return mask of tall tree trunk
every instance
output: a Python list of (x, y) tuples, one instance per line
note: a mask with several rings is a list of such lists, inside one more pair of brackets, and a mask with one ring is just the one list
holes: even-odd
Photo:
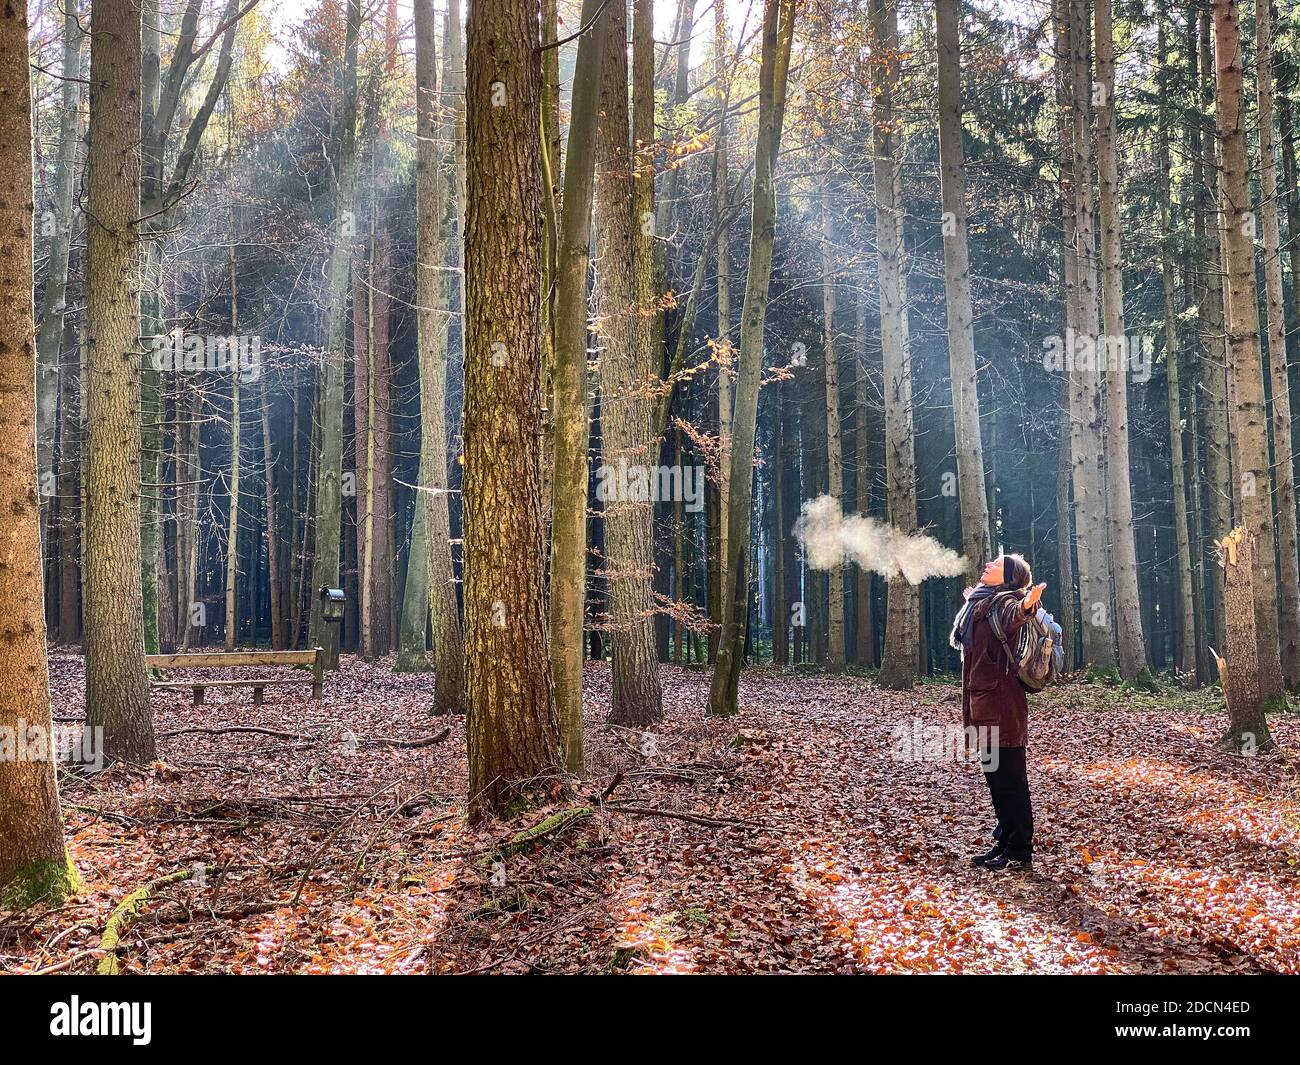
[(601, 120), (597, 129), (595, 212), (598, 256), (595, 291), (602, 343), (599, 359), (601, 397), (600, 418), (603, 461), (597, 481), (604, 488), (605, 572), (610, 594), (613, 641), (611, 723), (632, 727), (644, 726), (662, 717), (662, 696), (656, 662), (652, 576), (654, 572), (652, 494), (635, 490), (640, 478), (648, 489), (657, 475), (657, 445), (650, 432), (655, 395), (650, 382), (657, 377), (641, 297), (640, 257), (635, 246), (634, 198), (638, 192), (629, 138), (627, 39), (626, 10), (619, 3), (610, 7), (604, 23), (606, 38), (601, 67)]
[(1240, 488), (1242, 525), (1256, 537), (1254, 593), (1260, 693), (1266, 703), (1282, 694), (1283, 682), (1278, 646), (1278, 603), (1270, 491), (1271, 479), (1263, 374), (1260, 362), (1259, 324), (1253, 244), (1254, 218), (1249, 197), (1247, 148), (1243, 99), (1243, 54), (1237, 0), (1213, 0), (1219, 150), (1222, 162), (1223, 264), (1227, 290), (1226, 311), (1227, 326), (1229, 416), (1234, 462)]
[(772, 456), (772, 484), (775, 542), (773, 546), (773, 598), (772, 621), (773, 665), (784, 666), (789, 665), (789, 606), (786, 587), (787, 575), (785, 544), (787, 519), (785, 508), (783, 475), (786, 454), (784, 390), (780, 381), (774, 385), (774, 436)]
[[(583, 767), (582, 702), (583, 625), (586, 590), (587, 548), (588, 457), (590, 429), (590, 394), (588, 384), (588, 312), (587, 283), (601, 65), (606, 33), (602, 26), (594, 26), (579, 39), (570, 121), (559, 236), (557, 241), (555, 355), (553, 370), (554, 469), (551, 535), (550, 652), (565, 763), (571, 773), (580, 774)], [(603, 0), (584, 0), (580, 23), (585, 26), (603, 9)]]
[[(855, 310), (855, 348), (854, 355), (855, 377), (855, 474), (856, 512), (864, 517), (870, 515), (871, 479), (867, 423), (868, 395), (866, 305), (863, 295), (858, 293)], [(872, 572), (856, 566), (856, 663), (868, 667), (875, 665), (875, 639), (873, 593), (874, 582)]]
[[(1197, 157), (1207, 171), (1208, 191), (1198, 190), (1198, 209), (1203, 221), (1206, 254), (1203, 261), (1200, 323), (1202, 335), (1200, 371), (1205, 427), (1207, 496), (1211, 537), (1217, 538), (1234, 526), (1234, 495), (1232, 487), (1232, 459), (1229, 441), (1227, 394), (1227, 342), (1225, 326), (1224, 285), (1221, 250), (1223, 225), (1219, 212), (1220, 171), (1213, 114), (1216, 89), (1212, 50), (1211, 12), (1207, 6), (1200, 12), (1198, 51), (1200, 73), (1202, 78), (1201, 111), (1208, 116), (1200, 130)], [(1212, 579), (1215, 646), (1225, 645), (1224, 582)]]
[(1099, 366), (1100, 319), (1093, 186), (1093, 150), (1089, 108), (1092, 81), (1088, 60), (1090, 39), (1087, 0), (1069, 0), (1070, 69), (1074, 152), (1072, 169), (1075, 206), (1075, 252), (1077, 276), (1074, 336), (1068, 337), (1066, 346), (1073, 358), (1067, 371), (1074, 381), (1071, 399), (1073, 486), (1077, 537), (1079, 546), (1079, 587), (1085, 664), (1109, 671), (1115, 667), (1115, 653), (1105, 467), (1105, 398)]
[(1281, 666), (1286, 686), (1293, 691), (1300, 689), (1300, 543), (1297, 532), (1297, 506), (1294, 466), (1295, 445), (1291, 411), (1287, 350), (1287, 334), (1278, 206), (1278, 191), (1274, 129), (1273, 70), (1274, 63), (1271, 0), (1256, 0), (1256, 48), (1260, 166), (1260, 220), (1263, 230), (1264, 262), (1274, 462), (1273, 469), (1279, 555)]
[(562, 768), (545, 621), (545, 580), (539, 460), (541, 188), (540, 152), (541, 57), (538, 48), (539, 0), (478, 0), (470, 6), (467, 30), (467, 132), (465, 264), (466, 310), (464, 447), (465, 594), (470, 818), (475, 821), (504, 812), (523, 794), (541, 789)]
[(938, 64), (940, 165), (949, 357), (953, 402), (958, 491), (964, 552), (974, 577), (992, 555), (985, 483), (969, 272), (968, 225), (964, 201), (965, 173), (962, 137), (962, 99), (960, 83), (960, 0), (936, 0)]
[(29, 728), (41, 728), (47, 740), (44, 757), (0, 758), (0, 908), (20, 911), (37, 902), (58, 905), (78, 888), (78, 878), (65, 849), (57, 785), (46, 655), (36, 451), (36, 354), (31, 302), (33, 287), (33, 213), (32, 119), (29, 67), (29, 30), (25, 2), (9, 3), (0, 19), (0, 191), (0, 230), (6, 234), (5, 254), (0, 258), (0, 461), (5, 522), (4, 564), (0, 566), (0, 602), (6, 604), (0, 626), (0, 672), (7, 680), (0, 688), (0, 727), (9, 737), (26, 736)]
[[(420, 393), (421, 439), (418, 480), (407, 561), (395, 672), (423, 672), (432, 668), (425, 650), (430, 606), (430, 573), (432, 566), (428, 533), (431, 480), (431, 443), (425, 424), (430, 419), (433, 388), (426, 352), (432, 353), (435, 346), (421, 343), (437, 325), (432, 321), (438, 288), (437, 277), (445, 249), (439, 237), (442, 211), (440, 162), (436, 145), (438, 92), (435, 16), (431, 0), (418, 0), (414, 5), (416, 61), (416, 311)], [(449, 543), (447, 561), (450, 569)]]
[(541, 454), (543, 525), (549, 531), (553, 504), (553, 462), (551, 454), (554, 438), (552, 400), (553, 394), (553, 367), (555, 359), (555, 280), (557, 264), (559, 192), (562, 179), (560, 153), (558, 8), (555, 0), (542, 0), (542, 106), (540, 116), (540, 161), (543, 183), (543, 235), (541, 291), (542, 427)]
[[(1293, 320), (1300, 323), (1300, 186), (1297, 174), (1296, 145), (1297, 140), (1293, 105), (1287, 93), (1279, 93), (1279, 119), (1283, 165), (1283, 183), (1287, 212), (1288, 254), (1292, 282), (1291, 297)], [(1292, 74), (1292, 86), (1300, 79), (1300, 73)]]
[[(146, 655), (160, 652), (157, 574), (161, 523), (160, 463), (161, 457), (161, 371), (151, 358), (144, 358), (141, 370), (141, 514), (140, 527), (142, 579), (142, 606)], [(161, 105), (161, 13), (157, 0), (143, 0), (141, 6), (142, 102), (140, 138), (142, 153), (140, 218), (145, 219), (161, 206), (161, 191), (166, 135), (155, 137)], [(140, 337), (159, 338), (165, 331), (163, 299), (163, 237), (156, 219), (143, 222), (141, 248), (141, 277), (139, 283)], [(191, 0), (178, 44), (182, 51), (189, 45), (194, 26), (187, 19), (197, 16), (196, 4)]]
[(36, 341), (37, 367), (36, 403), (37, 419), (37, 466), (42, 501), (49, 498), (56, 483), (53, 464), (59, 384), (59, 370), (63, 338), (73, 213), (73, 199), (77, 178), (76, 153), (80, 132), (82, 31), (79, 20), (78, 0), (65, 0), (64, 6), (61, 107), (54, 193), (50, 217), (52, 231), (39, 314), (39, 325)]
[[(844, 496), (838, 342), (835, 323), (836, 305), (834, 227), (830, 205), (823, 198), (822, 211), (822, 273), (824, 360), (824, 399), (828, 480), (828, 491), (839, 509), (843, 510)], [(846, 663), (844, 570), (842, 562), (833, 567), (827, 575), (829, 589), (827, 628), (827, 669), (833, 672), (842, 672)], [(830, 196), (828, 188), (823, 195)]]
[[(81, 386), (79, 368), (73, 359), (64, 359), (60, 369), (59, 427), (58, 440), (60, 537), (59, 542), (59, 575), (58, 638), (63, 644), (75, 644), (81, 639), (81, 618), (79, 592), (80, 540), (82, 527), (80, 470), (82, 457)], [(76, 352), (79, 345), (80, 331), (70, 318), (65, 321), (63, 351)]]
[[(435, 672), (434, 711), (441, 713), (462, 713), (465, 708), (465, 674), (464, 647), (452, 560), (446, 426), (447, 334), (450, 294), (442, 266), (449, 256), (444, 219), (444, 183), (437, 146), (436, 55), (434, 48), (434, 18), (430, 0), (421, 0), (417, 7), (417, 83), (420, 92), (417, 114), (421, 138), (417, 163), (417, 321), (421, 374), (421, 483), (425, 488), (416, 504), (424, 509), (428, 550), (425, 582), (432, 625)], [(452, 137), (455, 158), (455, 122), (449, 118), (443, 127)], [(419, 642), (423, 647), (423, 614), (421, 610)], [(452, 30), (459, 42), (458, 14)], [(448, 42), (448, 61), (453, 50)]]
[(765, 323), (777, 215), (774, 178), (781, 137), (796, 5), (793, 0), (765, 0), (760, 70), (758, 132), (755, 154), (749, 264), (740, 324), (739, 363), (733, 408), (732, 439), (728, 506), (725, 520), (728, 562), (721, 588), (722, 624), (708, 707), (712, 715), (736, 714), (740, 668), (743, 654), (748, 600), (747, 582), (750, 517), (753, 481), (753, 461)]
[[(718, 506), (722, 514), (728, 513), (728, 491), (731, 451), (733, 396), (731, 357), (733, 349), (731, 338), (732, 320), (730, 272), (731, 268), (729, 211), (730, 203), (727, 109), (730, 96), (728, 61), (729, 40), (726, 22), (726, 3), (716, 3), (714, 31), (714, 75), (718, 117), (715, 145), (713, 180), (717, 234), (715, 243), (716, 269), (717, 340), (719, 345), (717, 380), (718, 393), (719, 467), (722, 472), (718, 485)], [(725, 536), (719, 534), (711, 544), (711, 586), (719, 589), (727, 566)], [(712, 602), (710, 612), (712, 622), (720, 623), (720, 604)], [(711, 632), (711, 642), (716, 648), (717, 630)]]
[(1197, 682), (1195, 600), (1193, 593), (1193, 571), (1186, 494), (1181, 401), (1181, 354), (1172, 245), (1172, 200), (1170, 182), (1171, 168), (1167, 111), (1165, 74), (1173, 72), (1167, 61), (1167, 13), (1161, 0), (1158, 31), (1159, 88), (1161, 98), (1157, 151), (1157, 166), (1160, 187), (1161, 267), (1165, 325), (1165, 353), (1174, 521), (1179, 595), (1179, 617), (1175, 660), (1182, 683), (1195, 687)]
[(200, 442), (201, 428), (201, 397), (197, 388), (183, 387), (179, 395), (183, 420), (176, 431), (183, 442), (180, 446), (184, 461), (177, 464), (178, 494), (178, 526), (177, 541), (178, 597), (177, 610), (180, 629), (180, 651), (188, 651), (194, 638), (205, 623), (202, 605), (197, 600), (197, 584), (199, 485), (201, 470)]
[(270, 619), (272, 648), (276, 650), (286, 649), (286, 645), (282, 607), (282, 582), (280, 570), (280, 534), (277, 502), (276, 463), (271, 441), (271, 406), (269, 382), (263, 368), (261, 382), (261, 419), (266, 521)]
[(1116, 631), (1121, 675), (1130, 682), (1149, 676), (1141, 619), (1129, 457), (1128, 380), (1130, 361), (1124, 314), (1120, 208), (1115, 119), (1116, 82), (1111, 0), (1093, 0), (1095, 22), (1098, 107), (1096, 111), (1105, 344), (1098, 347), (1098, 355), (1106, 351), (1106, 379), (1108, 495), (1116, 608)]
[[(1202, 460), (1202, 411), (1201, 364), (1205, 342), (1199, 320), (1204, 316), (1204, 252), (1207, 236), (1205, 210), (1205, 169), (1202, 148), (1203, 120), (1198, 108), (1183, 108), (1182, 135), (1191, 166), (1185, 169), (1184, 198), (1193, 241), (1184, 248), (1182, 262), (1185, 307), (1198, 307), (1198, 324), (1194, 333), (1183, 333), (1184, 341), (1192, 346), (1183, 368), (1189, 373), (1186, 394), (1190, 462), (1187, 466), (1188, 479), (1190, 540), (1197, 628), (1195, 645), (1198, 677), (1203, 682), (1209, 675), (1209, 626), (1215, 613), (1212, 601), (1215, 593), (1207, 564), (1205, 513), (1206, 464)], [(1182, 45), (1185, 64), (1185, 83), (1194, 100), (1198, 100), (1203, 84), (1200, 72), (1198, 48), (1199, 24), (1194, 5), (1189, 4), (1185, 15)]]
[(87, 443), (86, 584), (85, 622), (88, 724), (104, 729), (104, 751), (107, 757), (138, 763), (150, 762), (156, 753), (145, 672), (140, 541), (140, 351), (137, 344), (137, 308), (134, 294), (138, 273), (140, 182), (139, 156), (141, 49), (139, 8), (130, 0), (101, 0), (92, 14), (88, 215), (94, 219), (87, 236), (89, 366)]
[[(381, 172), (375, 184), (373, 256), (369, 287), (372, 370), (370, 433), (371, 456), (367, 467), (373, 470), (369, 517), (372, 522), (370, 573), (372, 601), (372, 652), (380, 657), (393, 649), (392, 615), (394, 603), (392, 542), (394, 521), (392, 502), (391, 368), (389, 314), (392, 279), (389, 239), (382, 210), (384, 180)], [(383, 156), (383, 140), (376, 145), (377, 155)]]
[[(163, 438), (161, 442), (159, 490), (160, 498), (160, 514), (163, 524), (159, 531), (159, 634), (160, 648), (166, 651), (174, 651), (178, 643), (177, 586), (178, 575), (173, 548), (177, 521), (177, 509), (175, 492), (165, 492), (165, 486), (174, 486), (176, 478), (177, 443), (180, 437), (179, 428), (180, 408), (174, 393), (163, 397)], [(170, 516), (165, 510), (169, 498), (171, 505)]]
[[(655, 239), (656, 168), (654, 0), (632, 0), (631, 92), (632, 192), (632, 262), (635, 296), (636, 364), (643, 368), (646, 386), (636, 391), (650, 394), (638, 397), (646, 419), (635, 427), (644, 440), (643, 451), (648, 469), (660, 463), (666, 427), (660, 420), (663, 360), (666, 349), (666, 316), (660, 295), (668, 286), (658, 273), (658, 244)], [(656, 662), (667, 657), (669, 614), (655, 609), (656, 595), (670, 595), (668, 556), (658, 562), (658, 551), (667, 545), (655, 545), (656, 514), (667, 516), (667, 500), (652, 495), (645, 516), (631, 515), (640, 522), (644, 543), (638, 545), (647, 560), (644, 594), (645, 629), (649, 633), (650, 652), (632, 682), (639, 691), (640, 715), (653, 714), (653, 720), (663, 716), (661, 683)], [(681, 500), (685, 484), (679, 464), (672, 499)]]
[[(873, 137), (875, 211), (882, 347), (887, 495), (889, 521), (897, 529), (910, 535), (917, 527), (917, 509), (910, 348), (907, 314), (907, 282), (902, 270), (904, 206), (901, 191), (901, 159), (900, 124), (893, 110), (901, 81), (897, 11), (887, 0), (870, 0), (874, 50), (870, 66), (874, 92)], [(889, 578), (884, 652), (879, 677), (880, 686), (900, 691), (913, 688), (918, 665), (919, 629), (919, 592), (899, 573)]]
[(360, 0), (348, 0), (343, 66), (343, 93), (336, 115), (339, 126), (335, 139), (338, 153), (333, 161), (335, 177), (335, 216), (329, 260), (327, 301), (325, 315), (325, 348), (320, 386), (320, 454), (316, 478), (315, 549), (310, 596), (309, 641), (316, 647), (328, 639), (327, 656), (336, 664), (338, 631), (325, 632), (319, 589), (338, 586), (340, 571), (341, 497), (345, 347), (344, 336), (349, 266), (355, 229), (353, 197), (356, 175), (357, 52), (360, 21)]
[[(561, 96), (560, 61), (560, 49), (557, 44), (559, 21), (557, 0), (542, 0), (542, 43), (545, 48), (543, 55), (543, 125), (546, 151), (552, 184), (551, 195), (557, 214), (562, 202), (562, 140), (560, 118)], [(580, 15), (579, 27), (586, 24)]]
[[(374, 530), (370, 521), (372, 477), (368, 474), (371, 437), (372, 345), (370, 327), (369, 281), (367, 274), (370, 257), (359, 248), (353, 254), (351, 268), (353, 427), (351, 460), (353, 499), (353, 537), (343, 548), (353, 556), (345, 558), (344, 574), (352, 574), (356, 589), (355, 596), (349, 594), (349, 605), (345, 626), (363, 656), (371, 658), (372, 585), (365, 566), (371, 552), (366, 539), (367, 529)], [(368, 234), (365, 240), (367, 248), (373, 234)]]
[[(1070, 499), (1071, 466), (1070, 459), (1070, 420), (1067, 395), (1062, 411), (1056, 490), (1057, 547), (1058, 576), (1060, 604), (1057, 619), (1062, 629), (1061, 641), (1064, 654), (1064, 669), (1071, 673), (1075, 667), (1075, 637), (1074, 570), (1072, 549), (1073, 539)], [(1070, 384), (1067, 378), (1065, 389), (1068, 394)]]
[[(239, 626), (238, 573), (240, 487), (241, 465), (241, 404), (240, 385), (241, 369), (237, 358), (231, 374), (231, 421), (229, 497), (225, 551), (225, 619), (224, 642), (226, 651), (233, 651), (237, 642)], [(231, 307), (230, 313), (231, 335), (237, 340), (240, 330), (236, 260), (233, 235), (228, 257)]]
[[(360, 629), (362, 657), (371, 662), (376, 658), (376, 622), (384, 613), (381, 604), (376, 601), (379, 582), (376, 571), (377, 537), (382, 538), (384, 526), (376, 523), (376, 512), (379, 508), (376, 473), (377, 447), (376, 431), (377, 411), (375, 396), (377, 381), (377, 355), (374, 296), (376, 288), (376, 247), (378, 238), (374, 201), (372, 197), (369, 258), (363, 298), (366, 304), (364, 357), (365, 391), (365, 433), (357, 437), (359, 475), (365, 482), (365, 510), (357, 515), (360, 530), (358, 562), (362, 609)], [(374, 145), (372, 141), (371, 160), (373, 166), (375, 158)], [(371, 188), (374, 189), (374, 172), (372, 168)]]
[[(685, 519), (682, 494), (677, 492), (672, 499), (672, 525), (673, 565), (672, 569), (674, 609), (678, 610), (684, 601), (685, 585), (683, 568), (684, 554)], [(674, 616), (672, 628), (672, 661), (681, 666), (683, 659), (683, 627), (680, 616)], [(674, 469), (681, 470), (683, 465), (682, 433), (674, 430)]]
[[(1074, 146), (1072, 46), (1070, 31), (1070, 0), (1053, 0), (1055, 83), (1059, 165), (1061, 176), (1063, 317), (1065, 337), (1072, 338), (1077, 332), (1079, 269), (1075, 235), (1077, 186), (1074, 177)], [(1061, 625), (1066, 669), (1072, 672), (1075, 667), (1075, 600), (1073, 550), (1076, 536), (1072, 520), (1073, 443), (1077, 388), (1076, 375), (1067, 367), (1062, 377), (1062, 406), (1056, 498), (1059, 600), (1060, 604), (1058, 619)]]
[[(305, 552), (301, 534), (305, 517), (300, 494), (301, 470), (301, 425), (302, 390), (299, 380), (299, 370), (296, 365), (292, 371), (290, 394), (292, 403), (291, 434), (289, 545), (288, 566), (288, 621), (287, 641), (288, 649), (297, 649), (302, 629), (302, 614), (301, 591)], [(310, 465), (310, 447), (307, 454)]]

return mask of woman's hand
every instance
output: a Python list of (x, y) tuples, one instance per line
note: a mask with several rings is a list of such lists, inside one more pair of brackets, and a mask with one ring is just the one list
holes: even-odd
[(1033, 612), (1037, 607), (1043, 593), (1047, 585), (1045, 582), (1034, 586), (1026, 596), (1023, 602), (1023, 608), (1026, 613)]

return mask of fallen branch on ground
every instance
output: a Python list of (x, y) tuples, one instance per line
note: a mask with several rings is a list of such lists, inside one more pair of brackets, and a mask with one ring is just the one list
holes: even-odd
[(433, 746), (447, 739), (451, 734), (451, 727), (446, 727), (440, 732), (431, 736), (414, 740), (406, 740), (384, 737), (367, 737), (359, 739), (359, 744), (376, 744), (405, 749), (420, 748)]
[[(219, 735), (226, 734), (252, 734), (292, 741), (304, 741), (310, 744), (323, 742), (326, 736), (288, 732), (253, 726), (200, 727), (194, 726), (159, 733), (157, 738), (162, 739), (189, 734)], [(397, 748), (410, 749), (434, 746), (448, 738), (452, 730), (448, 727), (431, 736), (410, 740), (379, 736), (357, 738), (358, 745), (383, 745)]]
[(684, 820), (701, 826), (718, 828), (731, 827), (764, 828), (762, 824), (737, 818), (729, 818), (710, 815), (703, 815), (652, 807), (641, 807), (616, 802), (603, 807), (608, 811), (636, 816), (659, 817)]
[(264, 735), (287, 740), (302, 740), (314, 738), (303, 734), (286, 732), (252, 726), (199, 727), (195, 726), (162, 732), (157, 735), (161, 739), (186, 734), (199, 734), (214, 735), (232, 733), (243, 733)]
[(595, 807), (585, 806), (560, 811), (547, 817), (536, 825), (517, 834), (509, 841), (495, 849), (504, 857), (510, 856), (543, 839), (563, 832), (577, 822), (590, 817), (595, 813)]
[(187, 880), (195, 873), (193, 868), (176, 871), (156, 879), (127, 895), (111, 912), (100, 941), (99, 949), (105, 953), (96, 969), (97, 975), (115, 975), (120, 973), (120, 962), (118, 954), (122, 948), (121, 937), (132, 922), (140, 913), (144, 904), (156, 890), (171, 883)]

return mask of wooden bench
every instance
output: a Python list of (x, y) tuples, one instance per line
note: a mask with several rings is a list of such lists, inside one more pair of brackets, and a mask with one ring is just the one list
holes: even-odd
[[(323, 650), (318, 647), (312, 650), (296, 651), (255, 651), (146, 655), (146, 663), (149, 669), (210, 668), (231, 668), (265, 666), (311, 666), (312, 699), (322, 699), (324, 661)], [(205, 689), (211, 687), (253, 687), (253, 705), (263, 704), (263, 691), (267, 686), (306, 683), (306, 677), (267, 678), (260, 677), (249, 679), (165, 681), (150, 681), (150, 687), (162, 689), (193, 689), (193, 705), (203, 705)]]

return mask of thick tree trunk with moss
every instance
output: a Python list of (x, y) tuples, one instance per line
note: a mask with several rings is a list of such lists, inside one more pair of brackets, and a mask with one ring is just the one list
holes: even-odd
[[(587, 284), (601, 62), (606, 33), (597, 25), (579, 39), (564, 178), (561, 219), (557, 245), (555, 343), (553, 374), (554, 469), (551, 535), (550, 654), (566, 767), (577, 775), (583, 768), (582, 705), (582, 666), (587, 557), (588, 452), (590, 428), (590, 395), (588, 383), (588, 311)], [(581, 19), (584, 26), (602, 9), (603, 0), (584, 0)]]
[[(1260, 221), (1263, 231), (1265, 284), (1268, 338), (1268, 354), (1274, 462), (1272, 466), (1277, 521), (1280, 591), (1280, 648), (1281, 666), (1286, 686), (1293, 691), (1300, 688), (1300, 544), (1298, 540), (1294, 462), (1295, 446), (1291, 410), (1287, 350), (1287, 333), (1278, 205), (1273, 82), (1273, 32), (1270, 0), (1256, 0), (1256, 50), (1260, 168)], [(1293, 278), (1293, 284), (1300, 285), (1300, 278)], [(1291, 233), (1293, 243), (1300, 235)]]
[(321, 615), (320, 588), (339, 586), (342, 505), (341, 500), (346, 307), (355, 223), (353, 196), (356, 177), (357, 48), (361, 17), (359, 0), (349, 0), (343, 63), (343, 94), (337, 114), (339, 125), (335, 138), (337, 153), (333, 161), (335, 176), (335, 214), (329, 263), (325, 327), (326, 349), (323, 354), (319, 401), (320, 453), (316, 483), (315, 546), (310, 597), (309, 642), (316, 647), (329, 638), (331, 658), (336, 652), (337, 631), (326, 634)]
[(1113, 559), (1116, 635), (1121, 673), (1125, 681), (1151, 683), (1142, 630), (1129, 458), (1128, 379), (1130, 366), (1123, 301), (1123, 279), (1116, 123), (1116, 85), (1111, 0), (1094, 0), (1096, 66), (1097, 140), (1105, 344), (1098, 349), (1107, 353), (1106, 378), (1106, 456), (1108, 467), (1108, 505)]
[(33, 279), (33, 183), (28, 21), (24, 2), (16, 0), (0, 16), (0, 231), (6, 235), (6, 251), (0, 258), (0, 474), (0, 504), (6, 519), (0, 570), (0, 675), (0, 728), (10, 736), (27, 736), (33, 728), (43, 730), (46, 741), (44, 756), (0, 758), (0, 909), (21, 909), (39, 900), (57, 905), (77, 888), (77, 877), (66, 854), (56, 781), (46, 654), (36, 442), (36, 354), (31, 302)]
[(605, 44), (601, 72), (601, 120), (597, 131), (595, 217), (597, 235), (596, 300), (600, 342), (599, 363), (603, 464), (596, 474), (602, 496), (606, 552), (602, 564), (612, 606), (608, 620), (613, 632), (613, 686), (610, 722), (631, 727), (643, 726), (662, 717), (662, 695), (658, 675), (653, 624), (653, 502), (649, 493), (635, 491), (638, 475), (649, 480), (658, 456), (650, 425), (656, 397), (650, 382), (656, 377), (639, 296), (633, 219), (634, 197), (633, 159), (629, 141), (627, 19), (622, 5), (612, 5), (604, 19)]
[(506, 813), (528, 794), (545, 793), (562, 767), (545, 623), (545, 582), (539, 458), (541, 213), (539, 0), (478, 0), (470, 6), (467, 30), (467, 109), (465, 273), (466, 297), (464, 540), (470, 820)]
[(1243, 99), (1243, 52), (1237, 0), (1213, 0), (1218, 138), (1222, 164), (1221, 201), (1223, 216), (1223, 268), (1226, 281), (1226, 314), (1228, 357), (1229, 425), (1241, 507), (1241, 524), (1256, 537), (1256, 572), (1254, 596), (1260, 691), (1265, 703), (1283, 694), (1283, 683), (1278, 644), (1278, 603), (1270, 486), (1272, 481), (1268, 443), (1268, 421), (1261, 361), (1253, 240), (1255, 225), (1249, 191), (1245, 109)]
[(129, 0), (101, 0), (92, 14), (88, 214), (96, 221), (88, 227), (87, 270), (88, 387), (85, 558), (85, 623), (88, 724), (104, 729), (104, 752), (109, 757), (137, 763), (150, 762), (156, 754), (144, 662), (140, 540), (140, 388), (141, 354), (137, 341), (138, 214), (140, 202), (139, 154), (141, 50), (139, 9)]
[[(901, 157), (900, 130), (894, 107), (901, 81), (897, 11), (884, 0), (871, 0), (870, 8), (877, 53), (871, 57), (871, 73), (875, 97), (874, 146), (874, 178), (885, 414), (885, 465), (889, 521), (896, 529), (909, 534), (917, 528), (916, 480), (909, 331), (907, 316), (907, 282), (902, 270), (904, 205), (901, 193)], [(919, 638), (919, 591), (898, 573), (889, 579), (884, 650), (879, 678), (881, 686), (899, 691), (912, 688), (917, 674)]]
[(748, 598), (747, 581), (753, 478), (753, 461), (766, 315), (776, 224), (775, 170), (780, 146), (796, 6), (793, 0), (766, 0), (763, 20), (759, 88), (758, 132), (755, 155), (749, 265), (740, 324), (739, 361), (733, 407), (731, 463), (723, 475), (729, 478), (728, 511), (720, 517), (725, 527), (727, 564), (721, 587), (722, 624), (708, 705), (710, 715), (727, 715), (737, 713), (739, 673), (743, 656)]

